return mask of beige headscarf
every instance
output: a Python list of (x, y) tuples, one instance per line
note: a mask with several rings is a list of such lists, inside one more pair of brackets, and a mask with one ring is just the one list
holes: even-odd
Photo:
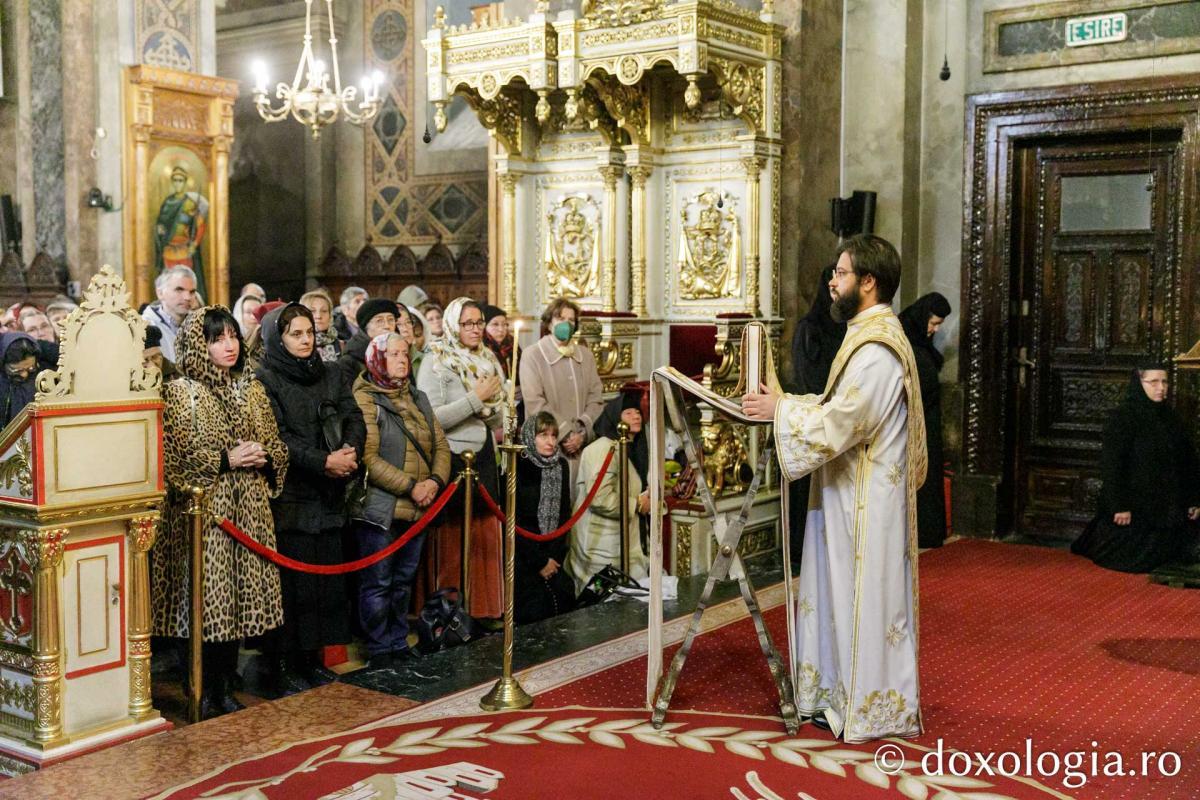
[[(459, 322), (464, 305), (472, 300), (467, 297), (459, 297), (450, 302), (445, 309), (443, 316), (444, 336), (428, 343), (428, 355), (439, 359), (445, 366), (458, 374), (466, 391), (471, 392), (479, 380), (495, 375), (503, 379), (503, 370), (494, 353), (482, 343), (474, 349), (467, 348), (461, 341)], [(505, 393), (499, 392), (485, 403), (484, 418), (502, 412)]]

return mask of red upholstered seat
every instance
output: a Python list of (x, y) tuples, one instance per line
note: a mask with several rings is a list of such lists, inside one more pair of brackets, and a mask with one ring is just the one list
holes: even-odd
[(704, 366), (717, 360), (714, 350), (717, 330), (716, 325), (696, 324), (672, 324), (669, 329), (669, 364), (688, 376), (699, 380), (703, 373)]

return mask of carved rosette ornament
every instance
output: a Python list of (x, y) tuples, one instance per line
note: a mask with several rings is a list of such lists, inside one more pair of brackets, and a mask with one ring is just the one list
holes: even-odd
[(733, 198), (728, 194), (709, 189), (685, 201), (680, 211), (681, 219), (677, 261), (680, 296), (686, 299), (705, 299), (737, 296), (740, 292), (741, 243), (737, 218), (733, 211)]
[(547, 297), (592, 297), (598, 295), (600, 284), (600, 207), (587, 193), (577, 193), (562, 197), (547, 215), (547, 232), (544, 256), (547, 279)]

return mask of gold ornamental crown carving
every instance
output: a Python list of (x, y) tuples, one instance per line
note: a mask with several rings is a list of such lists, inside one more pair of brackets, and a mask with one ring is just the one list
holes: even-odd
[(600, 228), (601, 210), (599, 204), (586, 192), (564, 195), (547, 215), (547, 231), (544, 258), (547, 279), (546, 284), (546, 297), (595, 297), (600, 291)]
[(740, 294), (741, 278), (741, 243), (737, 216), (734, 212), (734, 198), (727, 193), (708, 189), (688, 199), (680, 209), (680, 233), (677, 256), (678, 277), (680, 296), (685, 299), (706, 299), (736, 296)]
[(598, 21), (608, 26), (619, 27), (656, 18), (665, 4), (662, 0), (582, 0), (581, 10), (585, 18)]
[(78, 308), (59, 324), (59, 357), (57, 370), (43, 372), (37, 377), (37, 404), (68, 399), (75, 401), (106, 401), (155, 396), (161, 383), (161, 373), (157, 367), (143, 362), (146, 321), (130, 306), (130, 296), (125, 282), (109, 265), (105, 265), (92, 279)]

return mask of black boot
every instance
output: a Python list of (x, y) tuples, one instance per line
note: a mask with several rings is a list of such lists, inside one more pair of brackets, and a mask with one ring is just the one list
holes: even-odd
[(270, 679), (272, 688), (279, 697), (287, 696), (311, 689), (312, 685), (296, 670), (288, 657), (283, 654), (272, 654), (270, 661)]
[(231, 713), (242, 710), (246, 707), (238, 700), (237, 700), (233, 693), (233, 686), (229, 676), (225, 676), (219, 701), (219, 705), (222, 713)]
[(301, 654), (301, 665), (300, 674), (314, 687), (324, 685), (335, 682), (339, 679), (339, 675), (324, 666), (320, 649)]
[(223, 675), (206, 673), (203, 677), (200, 707), (200, 717), (202, 721), (221, 716), (224, 712), (221, 705), (221, 697), (225, 681)]

